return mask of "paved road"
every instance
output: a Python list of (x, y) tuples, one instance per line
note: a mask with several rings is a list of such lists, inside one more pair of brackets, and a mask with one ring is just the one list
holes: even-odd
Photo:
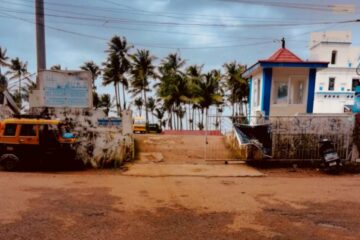
[(360, 175), (327, 176), (314, 172), (291, 173), (286, 171), (266, 172), (268, 176), (260, 178), (156, 177), (125, 176), (114, 170), (109, 171), (95, 171), (56, 173), (14, 173), (0, 172), (0, 239), (107, 239), (235, 239), (360, 239)]

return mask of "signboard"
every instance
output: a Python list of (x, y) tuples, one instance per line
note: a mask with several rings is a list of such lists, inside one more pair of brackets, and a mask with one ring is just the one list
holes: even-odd
[(99, 126), (108, 127), (121, 127), (121, 124), (122, 122), (120, 118), (106, 118), (104, 119), (98, 119), (98, 124)]
[(70, 108), (92, 108), (92, 86), (91, 73), (86, 71), (41, 71), (38, 76), (39, 78), (39, 88), (41, 101), (41, 105), (47, 107)]

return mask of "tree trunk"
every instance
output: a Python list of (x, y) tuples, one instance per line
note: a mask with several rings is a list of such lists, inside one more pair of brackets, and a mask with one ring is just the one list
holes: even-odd
[(172, 120), (172, 113), (170, 108), (168, 111), (169, 118), (168, 121), (168, 126), (171, 131), (173, 129)]
[(194, 130), (195, 116), (195, 109), (193, 105), (192, 110), (192, 119), (191, 130)]
[(145, 87), (143, 91), (144, 97), (145, 112), (146, 124), (148, 124), (148, 118), (149, 120), (147, 105), (147, 99), (146, 92)]
[(201, 111), (201, 122), (204, 127), (204, 108), (202, 108)]
[(126, 110), (126, 97), (125, 88), (124, 84), (122, 84), (123, 98), (124, 110)]
[(121, 116), (122, 112), (122, 106), (121, 102), (120, 89), (119, 83), (117, 83), (117, 87), (118, 97), (118, 101), (119, 105), (120, 115), (118, 116)]
[(196, 110), (198, 111), (198, 123), (202, 122), (201, 121), (201, 113), (200, 109)]
[(20, 98), (19, 103), (20, 106), (19, 107), (21, 112), (22, 106), (22, 102), (21, 87), (21, 76), (20, 74), (19, 81), (19, 100)]
[(118, 98), (118, 93), (116, 83), (114, 83), (115, 94), (116, 106), (116, 110), (119, 117), (120, 115), (119, 107)]

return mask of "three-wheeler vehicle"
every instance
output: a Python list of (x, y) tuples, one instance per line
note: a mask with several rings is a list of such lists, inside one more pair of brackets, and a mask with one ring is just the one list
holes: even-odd
[(0, 122), (0, 164), (4, 170), (11, 171), (17, 170), (20, 166), (30, 166), (38, 164), (55, 164), (75, 161), (75, 151), (73, 147), (76, 142), (76, 138), (75, 134), (71, 133), (67, 127), (58, 120), (43, 119), (15, 118), (2, 120)]

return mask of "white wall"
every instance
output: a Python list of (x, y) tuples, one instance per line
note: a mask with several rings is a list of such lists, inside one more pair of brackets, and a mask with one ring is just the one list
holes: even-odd
[[(324, 33), (313, 33), (310, 43), (310, 61), (325, 61), (330, 63), (328, 68), (317, 71), (315, 92), (314, 113), (342, 113), (344, 110), (344, 105), (353, 105), (354, 92), (352, 90), (352, 79), (360, 79), (356, 72), (356, 68), (360, 60), (360, 47), (354, 47), (351, 43), (351, 32), (326, 32)], [(333, 91), (329, 90), (329, 78), (335, 78), (335, 86)], [(336, 64), (331, 64), (331, 56), (334, 49), (337, 53)]]
[[(317, 72), (316, 80), (315, 95), (314, 109), (314, 113), (344, 113), (344, 105), (354, 105), (354, 93), (352, 90), (352, 79), (356, 78), (360, 79), (360, 76), (357, 75), (354, 69), (344, 68), (327, 68), (329, 69), (324, 69)], [(334, 91), (328, 91), (329, 82), (329, 78), (335, 77), (335, 86)], [(319, 89), (322, 87), (322, 90)]]

